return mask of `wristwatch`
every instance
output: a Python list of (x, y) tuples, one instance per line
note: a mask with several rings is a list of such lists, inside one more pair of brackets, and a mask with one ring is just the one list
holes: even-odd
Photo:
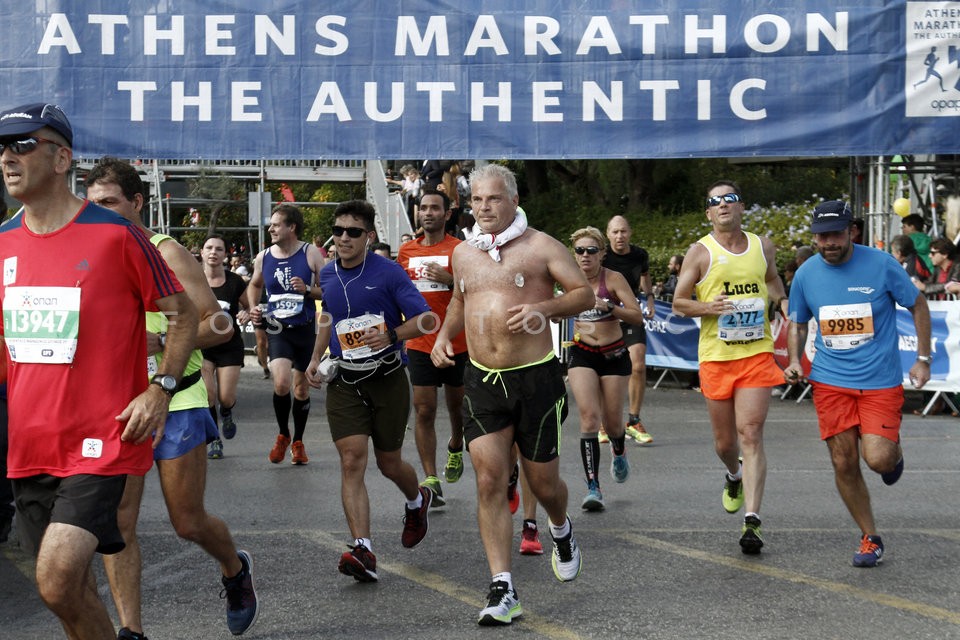
[(929, 364), (932, 360), (932, 356), (926, 355), (928, 356), (918, 355), (916, 359), (921, 362)]
[(150, 382), (157, 385), (166, 393), (172, 398), (176, 392), (178, 384), (176, 379), (174, 376), (166, 374), (157, 374), (152, 377)]
[(391, 345), (395, 345), (399, 341), (396, 330), (390, 329), (388, 332), (388, 338)]

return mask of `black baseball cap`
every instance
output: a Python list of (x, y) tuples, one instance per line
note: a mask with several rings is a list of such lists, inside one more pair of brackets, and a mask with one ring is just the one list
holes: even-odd
[(61, 107), (55, 104), (43, 103), (31, 103), (0, 112), (0, 138), (10, 138), (32, 133), (44, 127), (49, 127), (56, 131), (66, 139), (68, 145), (72, 147), (73, 136), (72, 127)]

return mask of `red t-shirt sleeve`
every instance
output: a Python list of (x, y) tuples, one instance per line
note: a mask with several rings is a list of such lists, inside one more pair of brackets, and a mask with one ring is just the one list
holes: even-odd
[(133, 281), (136, 289), (141, 292), (144, 307), (149, 311), (157, 311), (156, 301), (182, 291), (182, 286), (157, 249), (143, 230), (132, 225), (128, 227), (129, 233), (127, 240), (124, 244), (125, 262), (128, 266), (126, 272)]

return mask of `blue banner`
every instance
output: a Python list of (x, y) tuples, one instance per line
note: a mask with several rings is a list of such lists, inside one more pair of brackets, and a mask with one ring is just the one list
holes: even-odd
[(576, 1), (329, 0), (325, 2), (274, 0), (246, 3), (217, 0), (106, 0), (23, 2), (0, 0), (0, 107), (45, 100), (62, 104), (76, 127), (76, 147), (82, 154), (153, 158), (309, 159), (438, 158), (642, 158), (746, 156), (879, 155), (902, 153), (956, 153), (960, 103), (960, 2), (912, 2), (888, 0), (782, 2), (717, 0)]
[(655, 304), (655, 317), (645, 321), (646, 333), (646, 364), (651, 367), (686, 370), (695, 371), (699, 369), (698, 358), (699, 324), (698, 319), (677, 316), (672, 311), (672, 303), (657, 300)]
[[(960, 392), (960, 303), (953, 301), (928, 301), (931, 319), (931, 353), (932, 359), (930, 366), (931, 377), (924, 390)], [(909, 379), (909, 370), (916, 363), (917, 347), (917, 339), (910, 310), (897, 306), (897, 327), (904, 386), (908, 389), (912, 389)]]

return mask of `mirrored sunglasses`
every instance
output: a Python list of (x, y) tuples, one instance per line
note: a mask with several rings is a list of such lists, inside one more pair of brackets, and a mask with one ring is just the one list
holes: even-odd
[(708, 197), (706, 201), (708, 207), (712, 207), (721, 204), (721, 202), (732, 203), (741, 202), (741, 196), (735, 193), (729, 193), (724, 195)]
[(600, 252), (600, 248), (596, 246), (590, 246), (588, 247), (575, 247), (574, 251), (577, 255), (581, 255), (585, 254), (592, 255), (598, 254)]
[(59, 143), (36, 135), (31, 137), (18, 141), (8, 140), (0, 141), (0, 153), (7, 149), (16, 155), (24, 155), (36, 150), (41, 142), (45, 142), (59, 146), (63, 146)]

